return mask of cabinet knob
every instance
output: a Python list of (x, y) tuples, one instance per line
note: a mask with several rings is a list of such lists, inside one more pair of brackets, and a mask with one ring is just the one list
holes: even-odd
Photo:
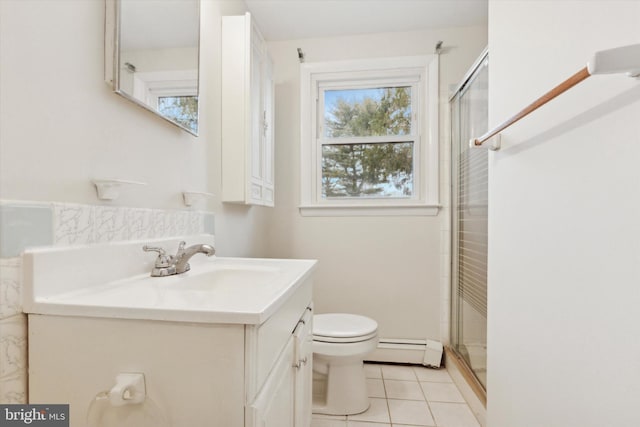
[(299, 369), (307, 363), (308, 359), (306, 356), (304, 359), (301, 359), (295, 364), (294, 365), (295, 368)]

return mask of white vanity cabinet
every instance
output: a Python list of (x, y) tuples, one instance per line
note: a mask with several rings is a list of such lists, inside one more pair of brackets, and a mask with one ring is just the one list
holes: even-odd
[[(309, 427), (311, 420), (311, 365), (312, 279), (307, 272), (265, 320), (253, 324), (239, 323), (179, 321), (158, 319), (127, 319), (122, 313), (109, 317), (99, 317), (101, 307), (95, 307), (95, 316), (29, 313), (29, 401), (33, 404), (70, 404), (70, 426), (85, 426), (89, 409), (102, 412), (117, 411), (114, 415), (92, 414), (92, 418), (124, 416), (122, 411), (129, 411), (136, 416), (136, 427), (159, 427), (158, 420), (166, 420), (166, 425), (174, 427), (192, 426), (205, 427)], [(92, 404), (95, 397), (112, 389), (116, 376), (121, 373), (144, 373), (148, 401), (144, 403), (118, 406)]]
[(274, 206), (274, 96), (273, 65), (266, 48), (266, 44), (259, 30), (254, 23), (250, 14), (239, 16), (223, 16), (222, 22), (222, 202), (270, 206)]
[(310, 305), (306, 312), (301, 318), (271, 371), (252, 403), (247, 408), (248, 425), (252, 427), (309, 427), (311, 422), (312, 385), (312, 309)]
[[(246, 427), (309, 427), (311, 420), (311, 406), (312, 376), (311, 372), (312, 348), (312, 308), (310, 296), (305, 293), (292, 296), (294, 301), (258, 328), (254, 328), (248, 331), (246, 341), (246, 348), (257, 350), (247, 352), (248, 363), (246, 421)], [(308, 301), (302, 314), (298, 311), (304, 300)]]

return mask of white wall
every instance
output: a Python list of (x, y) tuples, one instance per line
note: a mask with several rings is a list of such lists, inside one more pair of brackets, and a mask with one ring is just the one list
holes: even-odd
[[(640, 425), (640, 413), (637, 408), (640, 396), (640, 190), (640, 82), (621, 75), (593, 76), (503, 133), (503, 149), (490, 157), (488, 388), (488, 425), (495, 427), (613, 426), (628, 427)], [(594, 51), (640, 42), (640, 1), (490, 1), (489, 14), (490, 76), (490, 125), (496, 125), (584, 66)]]
[(0, 81), (2, 96), (0, 103), (0, 199), (39, 201), (57, 201), (99, 205), (91, 178), (117, 178), (148, 182), (148, 186), (128, 190), (110, 205), (167, 209), (183, 209), (181, 191), (206, 191), (216, 194), (216, 198), (197, 208), (215, 211), (218, 253), (224, 255), (265, 255), (265, 209), (226, 206), (219, 203), (220, 189), (220, 15), (225, 14), (242, 14), (245, 10), (244, 2), (202, 0), (201, 91), (200, 137), (196, 138), (115, 94), (103, 81), (104, 1), (58, 0), (54, 1), (2, 0), (0, 4), (0, 62), (2, 66)]
[[(441, 163), (448, 160), (448, 87), (458, 82), (486, 45), (486, 26), (413, 32), (366, 35), (332, 38), (269, 42), (269, 51), (275, 63), (276, 99), (276, 203), (269, 235), (270, 254), (279, 257), (314, 258), (320, 260), (314, 285), (314, 298), (317, 312), (342, 311), (367, 315), (378, 321), (382, 338), (447, 339), (441, 332), (441, 321), (448, 322), (448, 311), (444, 299), (442, 275), (449, 270), (444, 261), (443, 228), (448, 227), (448, 210), (435, 217), (301, 217), (298, 210), (300, 201), (299, 172), (300, 118), (299, 65), (296, 48), (302, 48), (308, 63), (356, 58), (432, 54), (437, 40), (443, 40), (446, 48), (440, 59), (441, 81)], [(447, 189), (448, 169), (442, 168), (442, 188)], [(448, 204), (448, 197), (444, 189), (440, 194), (443, 204)]]
[[(187, 218), (212, 217), (208, 214), (187, 212), (182, 200), (182, 191), (208, 191), (217, 196), (194, 209), (215, 212), (216, 253), (225, 256), (266, 256), (266, 209), (224, 205), (219, 201), (221, 181), (220, 131), (221, 127), (220, 28), (222, 14), (242, 14), (245, 10), (244, 2), (202, 0), (201, 23), (200, 138), (196, 138), (115, 94), (103, 81), (104, 0), (0, 0), (0, 203), (34, 204), (57, 212), (50, 225), (39, 228), (21, 216), (12, 223), (3, 217), (0, 234), (16, 236), (15, 230), (9, 234), (4, 227), (27, 228), (36, 241), (69, 244), (84, 237), (86, 243), (95, 241), (93, 235), (100, 226), (116, 225), (127, 230), (171, 233), (191, 225)], [(27, 324), (20, 302), (20, 259), (2, 252), (0, 260), (0, 341), (4, 350), (0, 356), (0, 403), (27, 403)], [(116, 178), (148, 182), (148, 186), (122, 191), (120, 199), (110, 202), (98, 201), (91, 179)], [(69, 242), (61, 235), (52, 236), (52, 229), (62, 223), (77, 232)], [(135, 233), (102, 236), (112, 238), (134, 238)], [(25, 242), (20, 235), (16, 241)]]

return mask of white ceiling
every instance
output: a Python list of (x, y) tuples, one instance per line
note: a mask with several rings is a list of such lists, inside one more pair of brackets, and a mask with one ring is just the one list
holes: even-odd
[(253, 15), (266, 40), (281, 40), (338, 36), (343, 35), (405, 31), (477, 25), (486, 25), (488, 13), (488, 0), (245, 0), (248, 8)]

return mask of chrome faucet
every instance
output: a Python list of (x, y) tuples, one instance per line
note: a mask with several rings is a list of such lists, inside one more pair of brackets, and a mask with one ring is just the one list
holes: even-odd
[(202, 253), (207, 256), (211, 256), (215, 254), (215, 250), (212, 246), (205, 244), (199, 244), (193, 245), (185, 249), (185, 243), (183, 240), (179, 245), (178, 251), (175, 257), (174, 256), (175, 262), (176, 274), (180, 274), (190, 270), (190, 265), (188, 261), (191, 257), (198, 253)]
[(176, 255), (166, 255), (166, 251), (162, 248), (158, 247), (152, 247), (145, 245), (142, 249), (147, 252), (158, 252), (154, 267), (151, 273), (151, 277), (160, 277), (180, 274), (190, 270), (190, 265), (188, 262), (191, 257), (198, 253), (202, 253), (207, 256), (211, 256), (215, 254), (215, 249), (211, 246), (207, 244), (199, 244), (193, 245), (185, 249), (185, 243), (183, 240), (179, 245)]

